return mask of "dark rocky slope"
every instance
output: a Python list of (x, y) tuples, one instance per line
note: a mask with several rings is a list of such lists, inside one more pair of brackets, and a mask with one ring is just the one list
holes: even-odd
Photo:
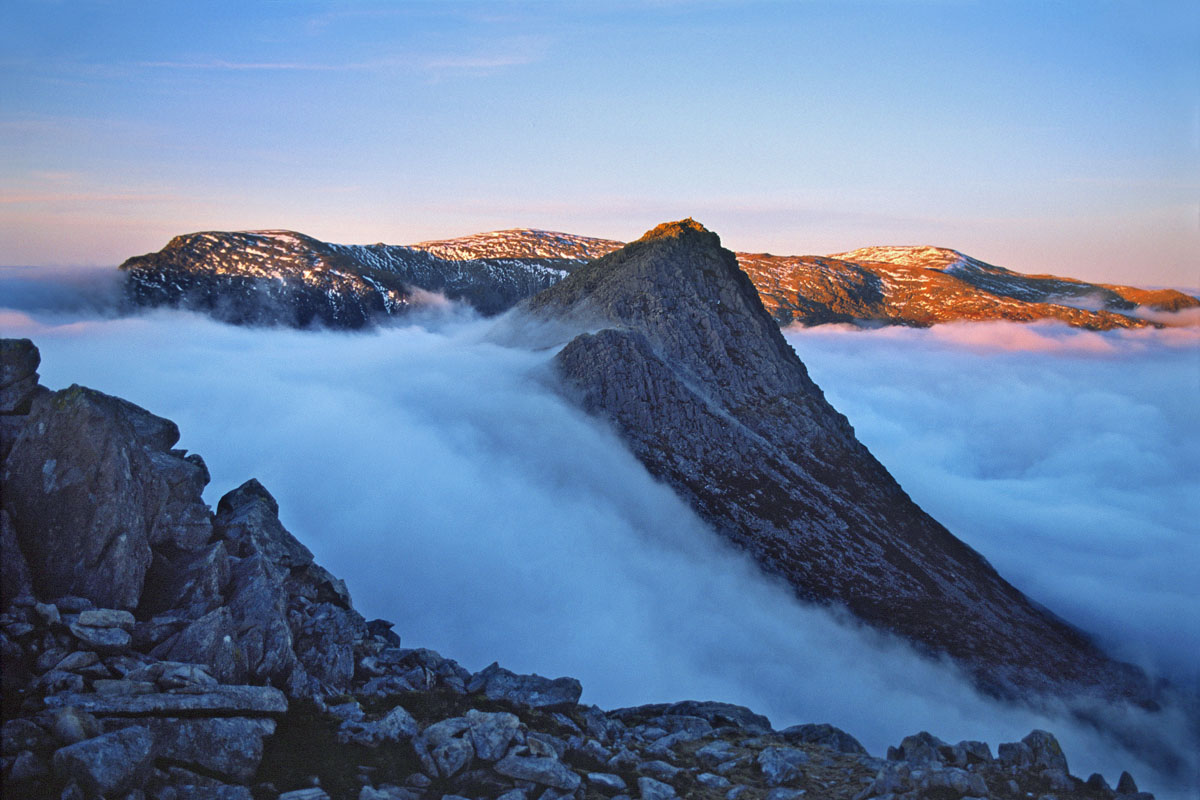
[(127, 402), (79, 386), (53, 392), (37, 385), (38, 352), (28, 340), (0, 340), (0, 564), (0, 653), (2, 660), (2, 796), (70, 800), (251, 800), (394, 800), (672, 798), (751, 800), (990, 797), (1005, 800), (1150, 800), (1125, 773), (1115, 791), (1097, 774), (1085, 781), (1072, 777), (1055, 737), (1040, 730), (993, 753), (983, 742), (945, 743), (924, 732), (905, 739), (883, 759), (867, 754), (853, 737), (826, 724), (777, 729), (748, 709), (715, 702), (684, 702), (609, 711), (581, 705), (579, 681), (514, 674), (494, 664), (475, 674), (429, 650), (404, 648), (388, 621), (365, 621), (353, 608), (345, 587), (281, 526), (273, 497), (253, 479), (222, 497), (215, 514), (200, 497), (208, 478), (202, 459), (173, 448), (179, 435), (175, 425)]
[[(442, 293), (488, 314), (498, 313), (562, 278), (575, 267), (622, 247), (622, 242), (528, 229), (514, 229), (407, 246), (330, 244), (289, 231), (207, 232), (177, 236), (162, 251), (129, 259), (120, 268), (126, 272), (126, 292), (134, 305), (194, 308), (233, 323), (356, 328), (405, 311), (422, 302), (420, 291)], [(1056, 320), (1092, 330), (1152, 325), (1137, 314), (1141, 311), (1177, 311), (1200, 306), (1200, 300), (1177, 291), (1092, 284), (1066, 278), (1020, 274), (941, 247), (868, 248), (835, 256), (782, 256), (737, 252), (740, 267), (750, 276), (767, 310), (780, 325), (833, 323), (925, 325), (962, 320)]]
[(1138, 669), (1109, 660), (1085, 635), (1025, 598), (976, 553), (917, 507), (859, 441), (845, 418), (830, 406), (780, 332), (733, 253), (721, 248), (718, 237), (691, 220), (661, 225), (636, 242), (586, 266), (519, 307), (527, 316), (592, 331), (571, 340), (555, 358), (556, 366), (584, 408), (608, 419), (652, 474), (669, 484), (715, 527), (769, 571), (787, 580), (802, 599), (842, 606), (874, 626), (894, 632), (932, 652), (950, 654), (992, 692), (1005, 695), (1045, 692), (1061, 695), (1083, 692), (1150, 703), (1152, 691)]

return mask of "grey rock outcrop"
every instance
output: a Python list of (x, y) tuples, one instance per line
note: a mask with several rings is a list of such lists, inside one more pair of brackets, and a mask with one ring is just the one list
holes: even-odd
[(866, 754), (866, 750), (857, 739), (845, 732), (829, 724), (803, 724), (783, 729), (779, 734), (788, 741), (798, 744), (802, 743), (817, 744), (845, 753), (853, 753)]
[(475, 676), (467, 687), (467, 691), (474, 692), (480, 691), (491, 699), (502, 699), (518, 705), (539, 708), (575, 705), (582, 694), (582, 685), (573, 678), (548, 679), (537, 675), (518, 675), (493, 663)]
[[(37, 369), (40, 363), (40, 354), (30, 339), (2, 339), (0, 343), (0, 415), (27, 414), (38, 385)], [(0, 453), (1, 458), (7, 453)]]
[(39, 594), (52, 598), (74, 593), (107, 608), (136, 608), (151, 559), (151, 544), (169, 543), (186, 549), (206, 539), (211, 526), (177, 527), (166, 519), (171, 508), (198, 499), (204, 483), (180, 477), (199, 469), (169, 450), (179, 438), (176, 426), (124, 401), (74, 385), (60, 392), (40, 394), (33, 402), (27, 423), (16, 437), (3, 467), (4, 505)]
[(802, 599), (842, 606), (872, 625), (901, 635), (925, 649), (955, 656), (987, 689), (1004, 695), (1031, 690), (1064, 693), (1085, 691), (1149, 702), (1153, 691), (1138, 669), (1110, 660), (1082, 633), (1028, 601), (980, 556), (917, 507), (859, 441), (845, 418), (830, 406), (772, 320), (733, 253), (721, 248), (718, 237), (692, 220), (663, 224), (636, 242), (581, 268), (518, 308), (532, 319), (586, 331), (567, 342), (554, 360), (568, 392), (587, 411), (607, 419), (651, 473), (668, 484), (721, 534), (754, 557), (767, 572), (785, 578)]
[(54, 755), (54, 771), (60, 778), (75, 781), (87, 792), (94, 795), (105, 794), (133, 788), (150, 768), (154, 752), (154, 738), (146, 728), (137, 726), (89, 739), (61, 748)]

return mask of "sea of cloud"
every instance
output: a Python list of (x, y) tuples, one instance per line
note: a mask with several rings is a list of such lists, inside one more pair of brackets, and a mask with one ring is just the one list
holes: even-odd
[[(548, 368), (552, 353), (499, 346), (489, 336), (490, 325), (448, 305), (404, 325), (364, 334), (233, 328), (179, 311), (109, 317), (45, 303), (25, 308), (3, 294), (0, 334), (32, 337), (42, 350), (42, 383), (57, 389), (76, 382), (128, 398), (180, 424), (183, 446), (204, 455), (213, 475), (208, 502), (255, 476), (280, 500), (282, 521), (335, 573), (346, 579), (360, 611), (393, 620), (407, 645), (434, 648), (476, 671), (495, 659), (513, 670), (580, 677), (586, 701), (607, 707), (690, 698), (732, 701), (767, 714), (776, 726), (828, 721), (855, 734), (875, 754), (922, 728), (949, 740), (1014, 741), (1036, 726), (1057, 733), (1076, 773), (1133, 771), (1143, 788), (1184, 798), (1196, 774), (1194, 729), (1178, 710), (1152, 716), (1122, 708), (1104, 712), (1188, 762), (1172, 777), (1150, 753), (1133, 754), (1059, 710), (1016, 707), (979, 696), (953, 667), (921, 659), (903, 644), (798, 602), (710, 532), (671, 492), (655, 482), (607, 429), (559, 398)], [(1196, 571), (1196, 421), (1185, 396), (1196, 388), (1195, 345), (1103, 337), (1104, 347), (1057, 331), (1034, 331), (1051, 349), (994, 344), (1011, 333), (855, 332), (826, 329), (788, 334), (821, 385), (913, 496), (1040, 601), (1104, 636), (1109, 645), (1166, 675), (1188, 677), (1184, 654), (1196, 641), (1197, 596), (1184, 580)]]
[(859, 437), (891, 471), (919, 505), (988, 558), (1001, 573), (1036, 600), (1098, 636), (1115, 653), (1155, 674), (1196, 688), (1200, 680), (1200, 474), (1200, 328), (1182, 328), (1096, 333), (1050, 324), (977, 323), (940, 326), (929, 330), (896, 328), (868, 333), (837, 327), (790, 330), (786, 335), (832, 403), (850, 418)]

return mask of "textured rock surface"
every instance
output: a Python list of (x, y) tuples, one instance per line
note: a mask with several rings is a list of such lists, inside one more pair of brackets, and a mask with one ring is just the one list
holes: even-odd
[(54, 771), (60, 778), (75, 781), (86, 791), (92, 794), (104, 794), (133, 788), (149, 769), (153, 755), (154, 738), (145, 727), (132, 727), (116, 732), (103, 735), (63, 747), (54, 754)]
[(670, 485), (719, 531), (756, 558), (766, 571), (784, 577), (803, 599), (845, 606), (860, 618), (925, 647), (957, 657), (989, 689), (1006, 694), (1016, 687), (1060, 692), (1084, 689), (1146, 701), (1151, 690), (1137, 669), (1110, 661), (1080, 632), (1033, 605), (982, 558), (917, 507), (859, 441), (845, 418), (830, 406), (763, 307), (753, 285), (715, 235), (692, 220), (661, 225), (640, 240), (585, 267), (520, 306), (531, 317), (592, 330), (569, 341), (554, 360), (570, 392), (586, 410), (608, 419), (651, 473)]
[(518, 675), (493, 663), (478, 674), (467, 687), (468, 691), (481, 691), (490, 699), (505, 700), (514, 704), (538, 708), (577, 704), (582, 692), (581, 684), (573, 678), (548, 679), (537, 675)]
[(0, 343), (0, 409), (0, 416), (17, 413), (24, 414), (28, 411), (38, 383), (37, 367), (40, 363), (40, 354), (29, 339), (2, 339)]
[(27, 424), (16, 437), (3, 467), (4, 509), (11, 520), (38, 592), (51, 598), (74, 593), (105, 607), (135, 608), (151, 558), (150, 544), (167, 542), (185, 548), (205, 539), (211, 529), (202, 515), (188, 516), (185, 526), (170, 517), (170, 510), (188, 502), (198, 503), (204, 481), (178, 476), (196, 468), (170, 450), (179, 437), (174, 425), (124, 401), (74, 385), (60, 392), (40, 394), (34, 401)]
[(556, 251), (526, 247), (519, 255), (464, 259), (436, 243), (409, 247), (378, 244), (363, 246), (330, 244), (288, 231), (258, 231), (254, 232), (204, 232), (175, 237), (162, 251), (129, 259), (119, 267), (127, 273), (127, 295), (136, 304), (181, 307), (205, 311), (222, 320), (242, 324), (322, 325), (339, 328), (358, 328), (382, 318), (404, 312), (421, 303), (420, 292), (434, 292), (468, 303), (483, 314), (496, 314), (557, 281), (583, 259), (573, 249), (567, 257), (554, 257)]

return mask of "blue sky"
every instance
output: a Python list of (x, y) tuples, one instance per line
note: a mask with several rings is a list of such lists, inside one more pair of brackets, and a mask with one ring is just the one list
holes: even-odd
[(719, 233), (730, 248), (787, 253), (827, 253), (875, 244), (937, 244), (1019, 270), (1143, 284), (1200, 286), (1200, 11), (1188, 2), (1046, 2), (492, 3), (272, 2), (250, 3), (4, 2), (0, 24), (0, 264), (111, 264), (160, 247), (174, 234), (201, 229), (292, 228), (333, 241), (401, 243), (523, 225), (629, 240), (664, 219), (693, 215)]

